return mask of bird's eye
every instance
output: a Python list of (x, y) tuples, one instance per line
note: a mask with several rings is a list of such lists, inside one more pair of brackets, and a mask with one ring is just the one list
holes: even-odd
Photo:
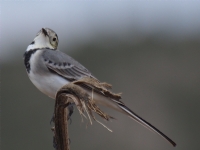
[(56, 41), (56, 38), (53, 38), (53, 41)]

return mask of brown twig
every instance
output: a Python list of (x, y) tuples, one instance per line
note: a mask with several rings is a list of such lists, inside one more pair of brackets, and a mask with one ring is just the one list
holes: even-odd
[(57, 150), (68, 150), (70, 149), (69, 145), (68, 130), (68, 121), (69, 111), (67, 107), (70, 104), (71, 100), (70, 96), (69, 96), (65, 93), (59, 93), (56, 98), (54, 116), (55, 127), (54, 134), (55, 132), (54, 141), (56, 143), (54, 143)]
[[(96, 121), (112, 132), (112, 130), (111, 130), (102, 123), (96, 119), (93, 113), (97, 114), (108, 121), (110, 119), (115, 119), (101, 110), (96, 104), (93, 98), (93, 90), (98, 90), (104, 94), (104, 95), (118, 100), (119, 103), (123, 103), (117, 99), (121, 99), (119, 98), (121, 98), (120, 94), (116, 94), (111, 92), (106, 89), (111, 87), (112, 86), (106, 83), (101, 83), (97, 80), (89, 77), (81, 79), (75, 82), (70, 83), (64, 86), (57, 92), (55, 105), (54, 116), (55, 128), (51, 129), (54, 131), (54, 143), (56, 150), (69, 150), (68, 126), (68, 117), (71, 115), (67, 106), (73, 102), (76, 106), (82, 116), (87, 117), (83, 114), (86, 113), (89, 119), (91, 124), (92, 124), (92, 119)], [(83, 84), (88, 85), (88, 87), (91, 87), (90, 95), (87, 90), (86, 90), (81, 86), (79, 86)]]

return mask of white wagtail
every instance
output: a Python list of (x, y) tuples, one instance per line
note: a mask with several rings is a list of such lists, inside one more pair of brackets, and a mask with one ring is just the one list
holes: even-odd
[[(90, 73), (91, 72), (78, 62), (69, 56), (62, 52), (57, 49), (59, 40), (57, 34), (52, 30), (48, 28), (42, 28), (37, 34), (33, 41), (27, 48), (24, 57), (24, 63), (29, 77), (33, 84), (42, 92), (52, 98), (55, 99), (57, 91), (62, 87), (70, 82), (78, 80), (84, 77), (96, 78)], [(156, 133), (168, 141), (174, 146), (177, 144), (168, 137), (152, 125), (140, 117), (136, 114), (130, 109), (126, 106), (121, 101), (107, 97), (102, 94), (97, 93), (99, 92), (94, 92), (93, 97), (96, 103), (102, 104), (107, 106), (127, 115), (131, 118), (152, 131)]]

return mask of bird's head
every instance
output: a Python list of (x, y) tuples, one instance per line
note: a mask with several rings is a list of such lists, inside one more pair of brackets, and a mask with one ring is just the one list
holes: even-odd
[(28, 46), (27, 51), (31, 50), (32, 49), (43, 48), (47, 48), (56, 50), (58, 46), (58, 42), (59, 42), (57, 34), (52, 30), (48, 28), (42, 28), (37, 34), (36, 36), (30, 45)]

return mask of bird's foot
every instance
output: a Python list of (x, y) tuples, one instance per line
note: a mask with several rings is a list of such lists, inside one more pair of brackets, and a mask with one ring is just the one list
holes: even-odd
[(55, 118), (54, 113), (50, 121), (50, 125), (55, 122)]
[(74, 101), (73, 103), (69, 103), (67, 107), (69, 112), (68, 114), (68, 118), (66, 119), (70, 120), (70, 125), (72, 122), (72, 121), (71, 117), (74, 111), (74, 107), (73, 106), (75, 105)]

